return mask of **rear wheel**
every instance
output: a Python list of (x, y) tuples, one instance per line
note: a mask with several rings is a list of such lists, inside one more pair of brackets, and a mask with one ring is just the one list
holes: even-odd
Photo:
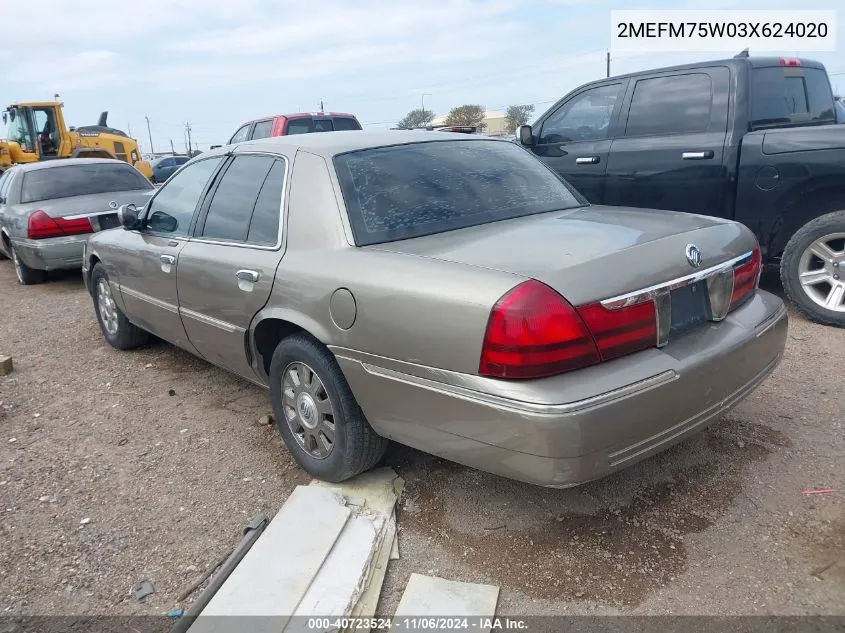
[(786, 293), (799, 309), (811, 319), (823, 324), (845, 327), (845, 211), (837, 211), (820, 217), (806, 224), (794, 234), (786, 246), (781, 262), (781, 278)]
[(117, 306), (113, 296), (106, 271), (102, 264), (95, 264), (91, 274), (91, 284), (95, 310), (102, 334), (109, 344), (118, 349), (125, 350), (131, 349), (146, 343), (149, 337), (148, 333), (131, 323)]
[(42, 283), (46, 280), (46, 271), (31, 268), (22, 261), (16, 251), (13, 245), (9, 244), (8, 245), (18, 281), (22, 285), (32, 285)]
[(340, 482), (374, 467), (384, 454), (389, 442), (374, 432), (357, 403), (339, 366), (329, 350), (309, 334), (299, 333), (283, 339), (276, 349), (270, 365), (270, 389), (272, 406), (278, 429), (293, 457), (304, 470), (314, 477), (333, 482)]

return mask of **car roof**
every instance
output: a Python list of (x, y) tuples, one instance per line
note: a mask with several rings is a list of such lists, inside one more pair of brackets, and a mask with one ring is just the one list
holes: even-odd
[(66, 159), (58, 159), (32, 163), (16, 164), (22, 171), (31, 171), (61, 167), (66, 166), (71, 166), (87, 164), (94, 164), (115, 163), (128, 164), (121, 160), (108, 158), (68, 158)]
[(350, 113), (336, 112), (300, 112), (298, 113), (289, 113), (277, 114), (248, 121), (240, 126), (239, 129), (245, 125), (271, 120), (281, 117), (289, 119), (313, 117), (321, 117), (325, 118), (330, 117), (345, 117), (357, 119), (355, 115)]
[[(300, 149), (326, 157), (330, 157), (347, 152), (389, 146), (424, 142), (463, 141), (476, 141), (485, 140), (497, 142), (510, 142), (506, 139), (496, 138), (479, 135), (468, 135), (463, 133), (437, 132), (422, 130), (401, 131), (395, 130), (355, 130), (291, 135), (254, 140), (237, 144), (234, 148), (235, 153), (255, 151), (277, 152), (291, 155)], [(228, 146), (203, 154), (207, 156), (216, 153), (224, 154), (233, 151), (233, 147)]]

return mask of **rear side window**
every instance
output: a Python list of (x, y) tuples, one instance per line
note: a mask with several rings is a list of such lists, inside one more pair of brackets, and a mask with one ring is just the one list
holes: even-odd
[(253, 211), (248, 231), (247, 242), (260, 245), (275, 245), (278, 239), (281, 210), (281, 205), (285, 175), (285, 163), (277, 160), (271, 169), (264, 182)]
[(836, 119), (831, 88), (826, 73), (820, 68), (780, 67), (754, 68), (751, 74), (751, 126), (756, 127), (803, 122), (834, 122)]
[(307, 133), (310, 133), (314, 131), (312, 119), (310, 118), (298, 118), (294, 119), (289, 119), (287, 123), (286, 132), (287, 135)]
[(334, 129), (336, 131), (362, 130), (360, 125), (356, 119), (347, 117), (336, 117), (333, 119)]
[(712, 82), (709, 75), (700, 73), (646, 79), (637, 81), (628, 115), (625, 136), (641, 136), (691, 133), (707, 131), (711, 118), (712, 92)]
[(448, 140), (417, 143), (356, 151), (335, 156), (334, 163), (356, 243), (360, 246), (416, 237), (533, 214), (581, 206), (581, 202), (561, 179), (530, 153), (514, 143), (494, 140), (462, 141)]
[(246, 241), (252, 214), (264, 182), (274, 162), (273, 158), (262, 156), (237, 156), (224, 173), (209, 205), (201, 236), (206, 238), (233, 241)]
[(267, 138), (271, 136), (271, 131), (273, 122), (271, 119), (266, 121), (261, 121), (256, 123), (253, 130), (252, 139), (260, 139)]
[(69, 197), (121, 191), (153, 189), (153, 185), (139, 172), (129, 165), (118, 163), (119, 162), (79, 164), (35, 170), (24, 173), (21, 202), (26, 203)]

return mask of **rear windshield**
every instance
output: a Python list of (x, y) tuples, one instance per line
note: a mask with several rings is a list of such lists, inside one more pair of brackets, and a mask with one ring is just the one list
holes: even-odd
[(333, 119), (334, 127), (335, 131), (339, 131), (360, 130), (361, 127), (357, 120), (353, 118), (343, 117), (336, 117)]
[(751, 78), (751, 93), (752, 97), (751, 112), (751, 127), (762, 127), (801, 123), (831, 123), (835, 121), (835, 115), (832, 91), (826, 74), (823, 69), (795, 67), (768, 67), (752, 69)]
[(447, 140), (370, 149), (341, 154), (333, 158), (356, 243), (361, 246), (422, 236), (517, 217), (580, 206), (584, 203), (550, 170), (530, 153), (513, 143), (500, 141), (461, 141)]
[(70, 165), (29, 171), (24, 176), (21, 195), (21, 202), (26, 203), (52, 199), (103, 193), (134, 190), (148, 190), (154, 187), (142, 174), (132, 167), (115, 161), (115, 163), (98, 163)]

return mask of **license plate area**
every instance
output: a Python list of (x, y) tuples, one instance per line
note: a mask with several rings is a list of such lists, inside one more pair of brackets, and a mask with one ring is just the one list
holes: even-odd
[(674, 289), (670, 292), (671, 314), (670, 336), (680, 334), (706, 322), (711, 319), (710, 301), (706, 281), (699, 282)]

